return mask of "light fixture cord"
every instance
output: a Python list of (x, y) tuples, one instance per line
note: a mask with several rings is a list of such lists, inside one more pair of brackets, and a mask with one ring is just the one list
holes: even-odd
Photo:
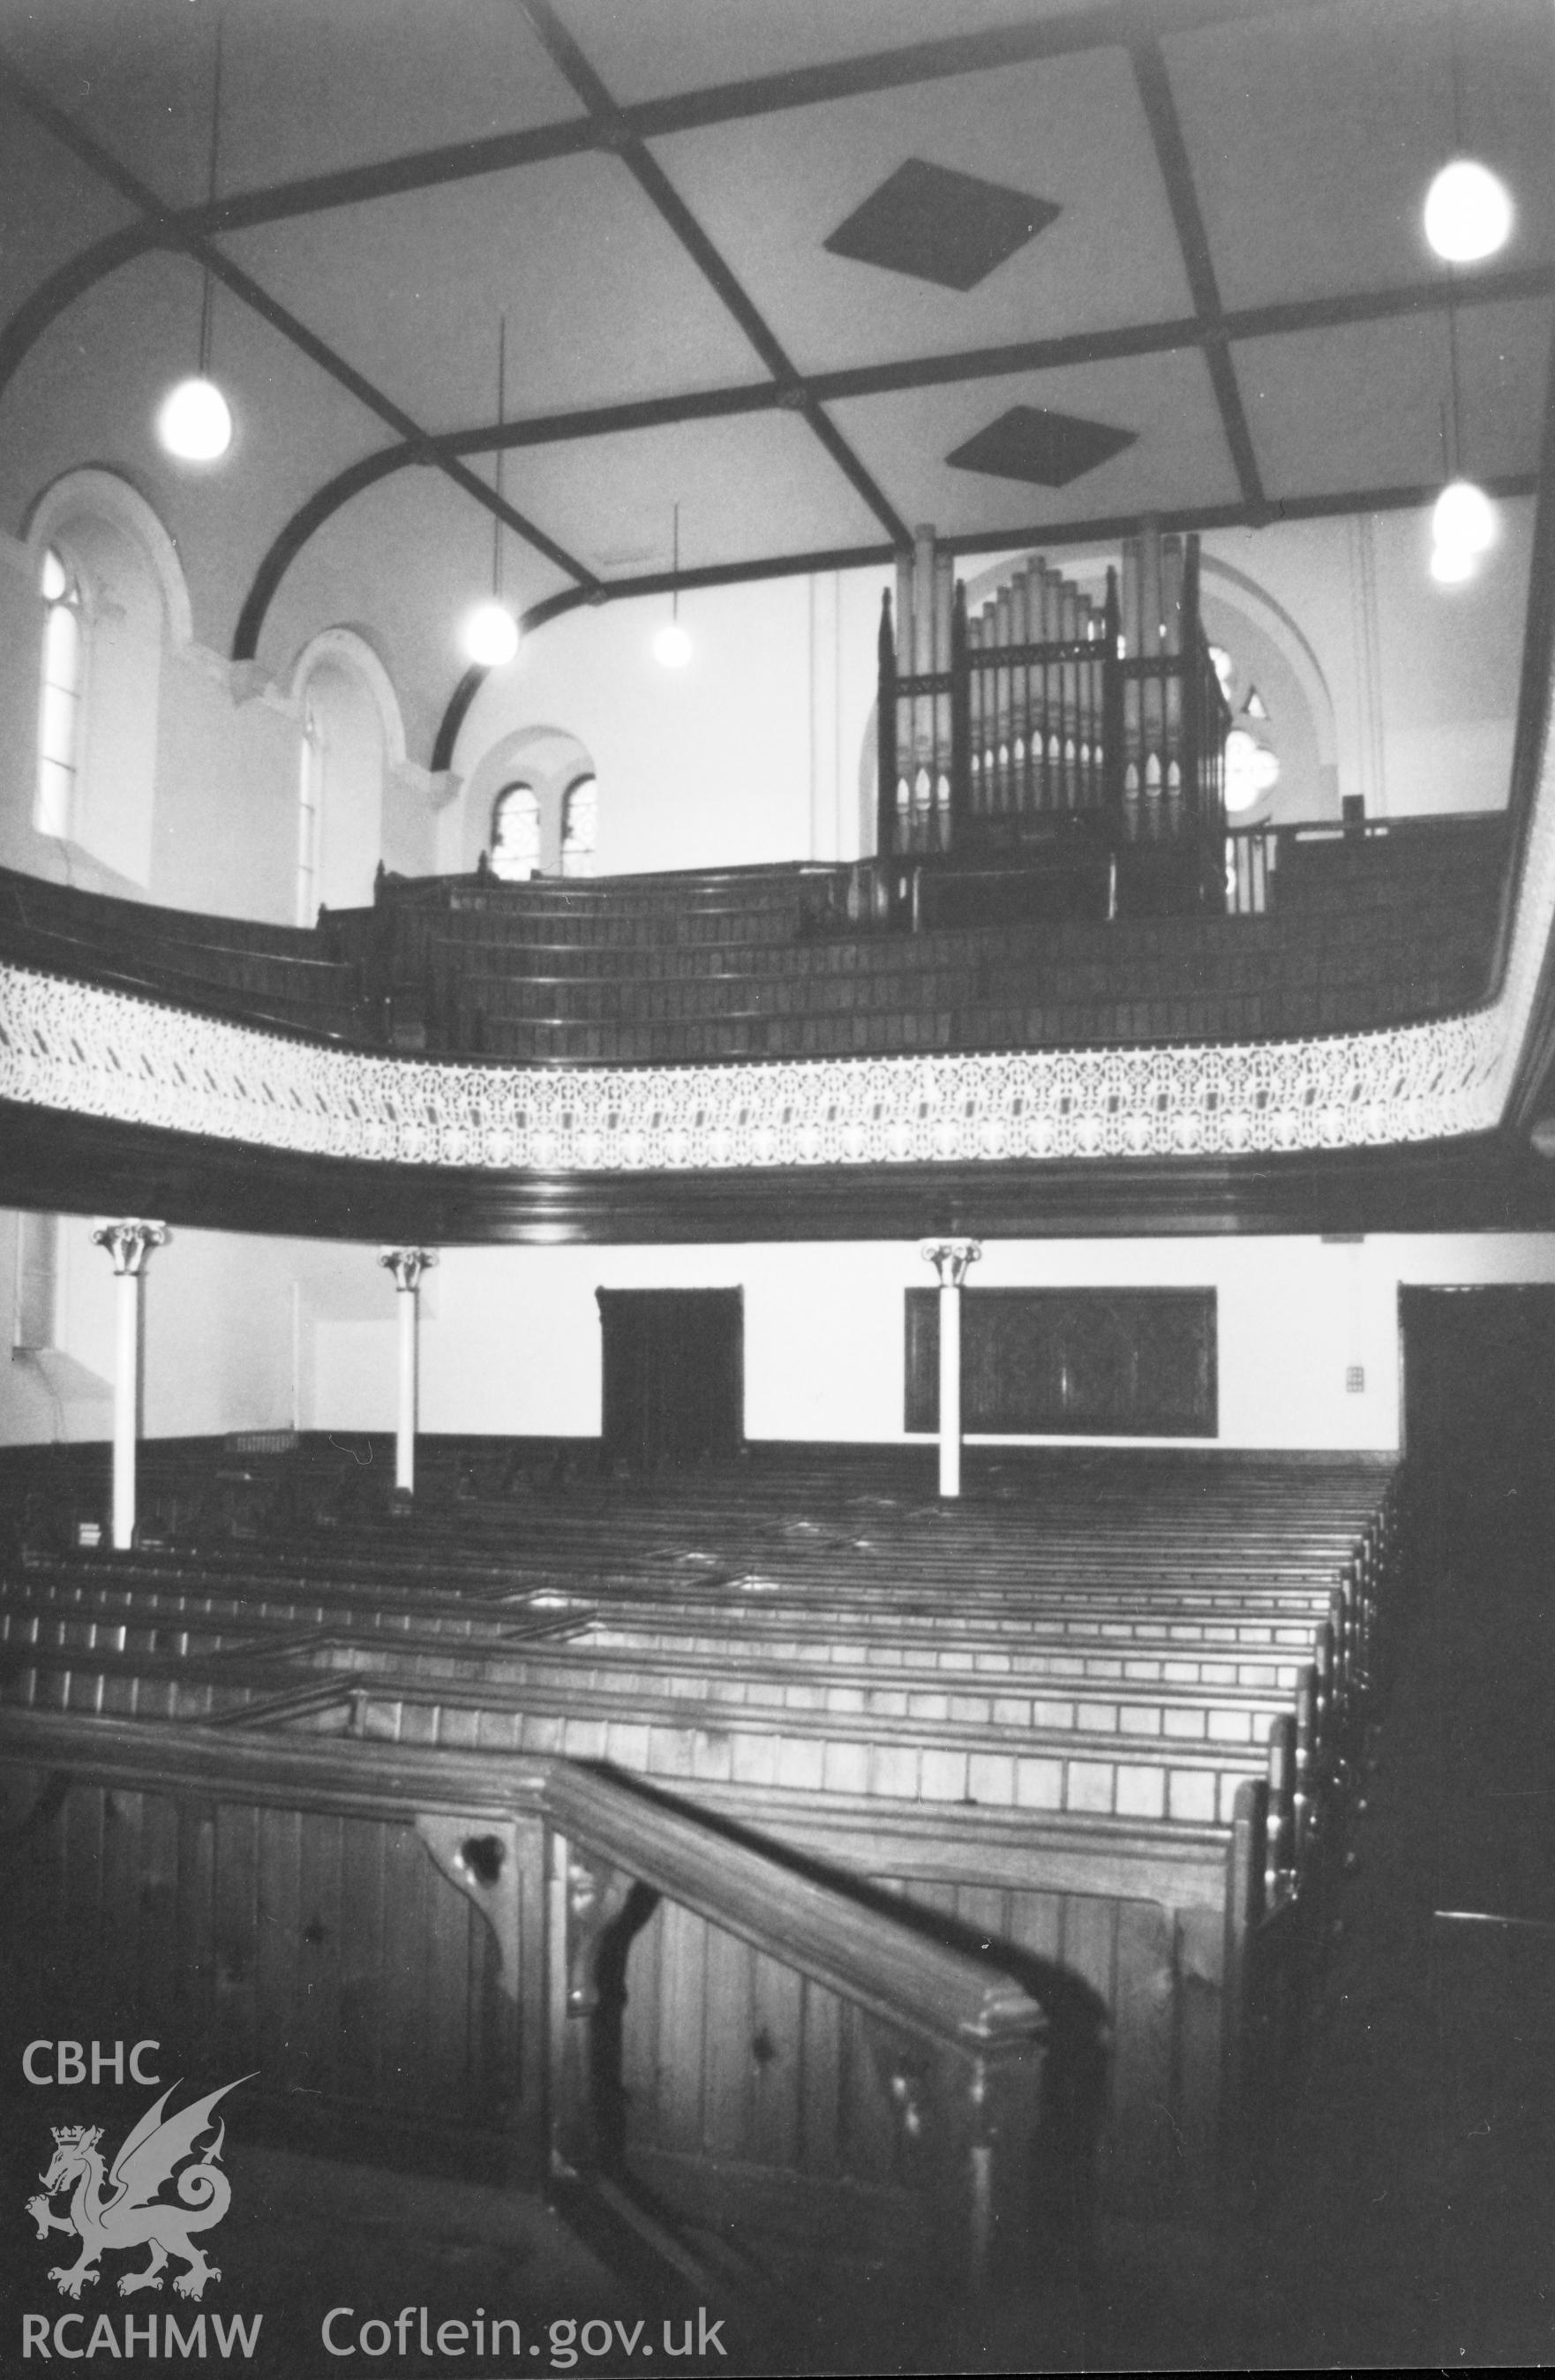
[[(1462, 408), (1455, 295), (1458, 269), (1450, 260), (1447, 264), (1452, 438), (1450, 455), (1446, 467), (1450, 479), (1460, 476), (1463, 468)], [(1463, 157), (1462, 63), (1457, 0), (1448, 0), (1453, 126), (1453, 156)]]
[[(223, 17), (219, 10), (216, 16), (211, 132), (208, 166), (207, 189), (208, 206), (213, 206), (217, 192), (222, 92)], [(203, 275), (198, 370), (201, 379), (209, 376), (214, 286), (214, 277), (209, 264), (205, 264)]]
[[(505, 451), (501, 436), (505, 424), (505, 313), (500, 316), (497, 419), (498, 440), (495, 455), (495, 490), (499, 506), (502, 504)], [(501, 592), (501, 520), (500, 511), (493, 514), (493, 598), (500, 602)]]
[(678, 621), (679, 573), (679, 501), (673, 504), (672, 518), (672, 621)]
[(1448, 312), (1450, 352), (1452, 423), (1453, 434), (1451, 469), (1453, 477), (1461, 476), (1463, 471), (1462, 412), (1456, 307), (1450, 302)]

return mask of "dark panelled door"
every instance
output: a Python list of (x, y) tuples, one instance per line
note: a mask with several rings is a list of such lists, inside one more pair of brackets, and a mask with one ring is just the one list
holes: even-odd
[(743, 1440), (742, 1291), (737, 1290), (616, 1291), (597, 1290), (603, 1341), (603, 1450), (606, 1462), (645, 1473), (729, 1457)]
[(1404, 1287), (1400, 1295), (1404, 1356), (1404, 1445), (1417, 1479), (1441, 1496), (1515, 1508), (1533, 1520), (1549, 1512), (1555, 1460), (1555, 1284), (1443, 1288)]

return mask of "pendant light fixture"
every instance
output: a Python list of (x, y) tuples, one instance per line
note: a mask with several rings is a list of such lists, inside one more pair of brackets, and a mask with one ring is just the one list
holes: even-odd
[(672, 608), (670, 620), (661, 625), (653, 638), (652, 650), (660, 666), (669, 669), (678, 669), (686, 665), (692, 657), (693, 646), (690, 636), (678, 618), (679, 577), (679, 503), (673, 508)]
[(1451, 278), (1453, 268), (1491, 256), (1504, 243), (1512, 225), (1512, 203), (1504, 187), (1489, 170), (1464, 154), (1462, 121), (1462, 76), (1455, 6), (1451, 16), (1453, 159), (1434, 176), (1426, 202), (1423, 221), (1429, 244), (1449, 268), (1448, 327), (1451, 398), (1451, 442), (1445, 407), (1442, 419), (1444, 484), (1432, 509), (1432, 579), (1443, 586), (1462, 585), (1471, 578), (1498, 535), (1497, 512), (1486, 492), (1464, 473), (1457, 315)]
[[(215, 277), (207, 264), (203, 274), (197, 373), (176, 383), (163, 399), (156, 417), (157, 434), (167, 452), (180, 461), (198, 463), (216, 462), (227, 452), (233, 438), (233, 419), (224, 395), (209, 374)], [(222, 88), (222, 17), (217, 15), (208, 181), (208, 201), (213, 205), (216, 195)]]
[(1433, 251), (1448, 264), (1479, 263), (1498, 252), (1505, 244), (1513, 228), (1513, 210), (1510, 195), (1498, 176), (1477, 160), (1458, 154), (1437, 173), (1428, 188), (1423, 216), (1426, 237)]
[[(463, 626), (463, 639), (467, 657), (477, 666), (488, 669), (503, 667), (516, 656), (520, 639), (517, 621), (502, 599), (501, 568), (501, 519), (499, 512), (493, 516), (492, 546), (492, 598), (476, 605), (465, 617)], [(499, 505), (502, 501), (505, 451), (500, 437), (505, 425), (505, 315), (500, 319), (495, 486)]]
[(1453, 155), (1432, 178), (1424, 204), (1423, 222), (1426, 237), (1434, 253), (1450, 266), (1481, 262), (1503, 248), (1513, 230), (1514, 210), (1506, 186), (1488, 166), (1466, 152), (1463, 131), (1462, 79), (1457, 0), (1449, 0), (1449, 29), (1453, 111)]

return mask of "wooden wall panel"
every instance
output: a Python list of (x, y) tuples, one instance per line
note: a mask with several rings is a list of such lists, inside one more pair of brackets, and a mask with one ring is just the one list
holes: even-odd
[(752, 2068), (747, 2154), (756, 2162), (786, 2170), (798, 2170), (802, 2144), (803, 1981), (795, 1972), (765, 1956), (753, 1954), (751, 2005)]
[[(968, 1431), (998, 1434), (1213, 1437), (1217, 1433), (1216, 1297), (1213, 1289), (970, 1289), (962, 1292), (962, 1425)], [(905, 1421), (908, 1431), (934, 1431), (938, 1427), (938, 1291), (915, 1288), (905, 1293)]]
[[(203, 2048), (215, 2080), (258, 2069), (271, 2107), (437, 2138), (478, 2138), (504, 2155), (538, 2157), (540, 2027), (522, 2017), (544, 1943), (538, 1846), (521, 1840), (520, 1956), (530, 1973), (516, 1998), (503, 1989), (496, 1937), (405, 1823), (102, 1790), (81, 1782), (17, 1848), (9, 1900), (30, 1995), (55, 1995), (47, 2034), (150, 2035)], [(850, 2193), (893, 2193), (912, 2179), (880, 2036), (834, 1997), (676, 1906), (659, 1901), (631, 1942), (621, 2033), (626, 2141), (643, 2170), (674, 2169), (716, 2200), (717, 2176), (742, 2175), (741, 2189), (838, 2210)], [(1071, 2156), (1065, 2188), (1078, 2206), (1104, 2128), (1106, 2197), (1116, 2211), (1168, 2207), (1206, 2188), (1214, 2165), (1220, 2098), (1222, 1916), (1214, 1910), (1177, 1912), (1149, 1900), (1035, 1889), (978, 1876), (964, 1840), (935, 1846), (927, 1875), (873, 1880), (934, 1933), (1004, 1964), (1048, 2007), (1054, 2037), (1049, 2067), (1055, 2138)]]

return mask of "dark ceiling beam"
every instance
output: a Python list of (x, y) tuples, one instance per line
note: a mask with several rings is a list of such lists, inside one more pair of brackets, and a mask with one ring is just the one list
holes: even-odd
[[(1150, 11), (1124, 0), (1105, 4), (717, 85), (620, 106), (617, 119), (637, 139), (645, 140), (933, 81), (1016, 67), (1127, 43), (1148, 25), (1163, 36), (1322, 6), (1322, 0), (1156, 0)], [(588, 115), (437, 147), (225, 196), (177, 214), (180, 230), (202, 236), (244, 230), (431, 188), (587, 152), (600, 147), (597, 120)]]
[(384, 448), (355, 463), (319, 490), (292, 516), (265, 554), (246, 596), (234, 634), (232, 658), (237, 662), (254, 659), (265, 617), (284, 574), (303, 548), (331, 516), (354, 497), (402, 469), (415, 466), (420, 459), (416, 451), (404, 445)]
[(534, 523), (502, 500), (458, 458), (438, 453), (428, 432), (207, 240), (178, 232), (175, 217), (152, 189), (112, 154), (0, 51), (0, 83), (16, 104), (132, 206), (167, 241), (210, 271), (235, 297), (407, 443), (417, 458), (439, 470), (576, 582), (592, 587), (596, 577)]
[(31, 292), (0, 331), (0, 395), (6, 390), (34, 345), (64, 311), (93, 285), (125, 265), (171, 244), (158, 228), (140, 220), (102, 237), (62, 264)]
[(808, 395), (793, 364), (738, 278), (642, 140), (628, 126), (609, 90), (547, 0), (519, 0), (552, 61), (572, 84), (597, 124), (602, 143), (617, 155), (751, 343), (780, 392), (778, 402), (796, 410), (895, 543), (904, 547), (911, 541), (909, 528), (830, 419)]
[[(934, 386), (1176, 352), (1199, 345), (1209, 334), (1196, 316), (806, 373), (799, 386), (816, 404), (900, 393)], [(1216, 328), (1231, 342), (1370, 324), (1392, 319), (1498, 303), (1544, 300), (1555, 294), (1555, 266), (1543, 264), (1494, 270), (1453, 288), (1435, 281), (1232, 310)], [(488, 453), (498, 447), (524, 448), (768, 411), (785, 402), (784, 390), (765, 381), (521, 418), (500, 427), (484, 425), (437, 435), (440, 452)]]
[[(822, 550), (645, 574), (609, 581), (597, 595), (572, 589), (551, 595), (526, 612), (520, 625), (524, 635), (585, 604), (753, 583), (796, 575), (888, 565), (897, 549), (890, 543)], [(1376, 487), (1341, 493), (1267, 501), (1256, 509), (1236, 503), (1181, 508), (1155, 516), (1163, 533), (1264, 528), (1281, 523), (1423, 508), (1439, 493), (1439, 482)], [(1056, 551), (1069, 547), (1114, 542), (1139, 529), (1138, 515), (1128, 514), (1057, 523), (1032, 524), (940, 540), (941, 548), (961, 556), (1021, 550)], [(458, 731), (487, 672), (473, 668), (462, 678), (440, 724), (431, 765), (435, 771), (451, 767)], [(1504, 475), (1484, 482), (1489, 493), (1505, 500), (1532, 495), (1538, 484), (1534, 473)]]
[[(1200, 327), (1193, 317), (1168, 322), (855, 368), (807, 377), (802, 386), (818, 401), (879, 395), (1087, 362), (1179, 351), (1197, 343)], [(1292, 334), (1460, 307), (1548, 298), (1555, 292), (1555, 267), (1542, 265), (1491, 271), (1453, 291), (1435, 281), (1240, 310), (1224, 317), (1226, 334), (1234, 339)], [(488, 453), (500, 446), (531, 447), (772, 410), (784, 400), (777, 382), (768, 381), (531, 417), (501, 427), (482, 426), (440, 434), (430, 442), (441, 455)], [(419, 448), (390, 448), (354, 465), (320, 488), (284, 526), (259, 565), (239, 617), (232, 658), (253, 659), (266, 612), (286, 569), (316, 531), (361, 489), (420, 459)]]
[(1138, 39), (1129, 51), (1136, 84), (1148, 124), (1187, 272), (1204, 354), (1244, 504), (1255, 508), (1263, 503), (1262, 481), (1225, 332), (1218, 283), (1164, 58), (1157, 38)]

